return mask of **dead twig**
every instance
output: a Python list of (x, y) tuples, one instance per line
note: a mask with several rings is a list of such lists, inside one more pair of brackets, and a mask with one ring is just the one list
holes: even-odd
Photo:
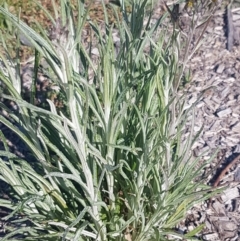
[[(223, 178), (225, 175), (234, 164), (236, 164), (239, 159), (240, 155), (240, 152), (226, 167), (222, 170), (215, 181), (214, 181), (212, 189), (213, 187), (213, 189), (218, 187), (220, 182)], [(208, 206), (209, 208), (212, 203), (212, 198), (210, 198), (208, 204)]]
[(239, 161), (240, 153), (233, 159), (234, 160), (230, 162), (220, 173), (216, 180), (214, 181), (213, 186), (213, 187), (217, 187), (224, 176), (235, 163), (237, 163), (238, 159)]

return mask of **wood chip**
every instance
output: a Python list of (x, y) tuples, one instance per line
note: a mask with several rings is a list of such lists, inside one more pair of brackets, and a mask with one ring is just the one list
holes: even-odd
[(210, 234), (205, 234), (203, 235), (203, 239), (207, 241), (215, 241), (219, 240), (219, 237), (217, 233), (208, 233)]
[(226, 109), (218, 111), (217, 114), (217, 116), (221, 118), (224, 117), (228, 116), (231, 112), (232, 114), (232, 109), (230, 108), (226, 108)]
[(240, 132), (240, 122), (237, 123), (231, 127), (231, 130), (235, 132)]
[(223, 73), (223, 71), (225, 67), (225, 66), (222, 62), (217, 68), (216, 72), (219, 74)]
[(225, 190), (221, 196), (221, 198), (224, 203), (228, 201), (229, 200), (236, 199), (234, 198), (239, 198), (239, 191), (237, 187), (229, 189), (227, 189)]
[(233, 19), (231, 10), (230, 5), (229, 3), (229, 6), (227, 8), (227, 48), (230, 52), (231, 51), (233, 47), (234, 35), (233, 30), (234, 32), (233, 25)]

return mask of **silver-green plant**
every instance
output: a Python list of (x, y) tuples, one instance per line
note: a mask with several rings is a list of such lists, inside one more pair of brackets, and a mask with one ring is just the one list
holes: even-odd
[[(0, 198), (0, 205), (10, 213), (1, 219), (7, 222), (6, 235), (2, 240), (96, 240), (100, 241), (113, 240), (132, 240), (136, 241), (157, 240), (164, 240), (172, 236), (186, 239), (201, 229), (198, 229), (187, 236), (175, 232), (174, 227), (194, 204), (209, 197), (209, 188), (201, 183), (197, 183), (193, 180), (200, 175), (203, 166), (197, 167), (198, 159), (192, 160), (190, 151), (194, 138), (192, 129), (187, 141), (183, 143), (182, 138), (186, 116), (192, 110), (184, 108), (185, 97), (180, 95), (178, 89), (186, 66), (187, 56), (180, 61), (182, 50), (182, 32), (177, 28), (170, 33), (163, 26), (160, 32), (159, 27), (165, 17), (160, 18), (155, 24), (144, 24), (144, 14), (147, 1), (133, 1), (131, 14), (127, 15), (122, 1), (123, 19), (117, 21), (120, 38), (120, 49), (116, 52), (113, 37), (113, 27), (108, 24), (108, 18), (105, 19), (104, 34), (97, 24), (90, 21), (89, 24), (96, 38), (99, 55), (99, 60), (95, 64), (91, 57), (91, 52), (85, 49), (81, 39), (83, 30), (88, 17), (88, 10), (80, 0), (74, 10), (69, 0), (61, 0), (60, 16), (51, 17), (54, 25), (60, 24), (53, 19), (61, 19), (62, 32), (57, 40), (50, 39), (41, 27), (41, 36), (2, 7), (0, 11), (33, 45), (37, 56), (43, 56), (51, 71), (54, 82), (58, 85), (67, 110), (63, 112), (57, 110), (53, 102), (48, 100), (49, 110), (43, 109), (25, 101), (21, 95), (21, 91), (14, 82), (20, 81), (19, 74), (9, 67), (6, 58), (2, 55), (5, 71), (1, 71), (1, 80), (7, 87), (7, 93), (1, 92), (1, 98), (16, 101), (18, 108), (17, 112), (9, 109), (1, 102), (0, 106), (9, 116), (0, 115), (0, 121), (22, 140), (35, 160), (21, 158), (10, 152), (5, 137), (1, 134), (5, 149), (0, 152), (0, 179), (9, 185), (9, 198)], [(93, 79), (89, 81), (89, 72), (92, 72)], [(189, 38), (184, 40), (189, 44), (193, 40)], [(190, 51), (185, 46), (184, 51)]]

